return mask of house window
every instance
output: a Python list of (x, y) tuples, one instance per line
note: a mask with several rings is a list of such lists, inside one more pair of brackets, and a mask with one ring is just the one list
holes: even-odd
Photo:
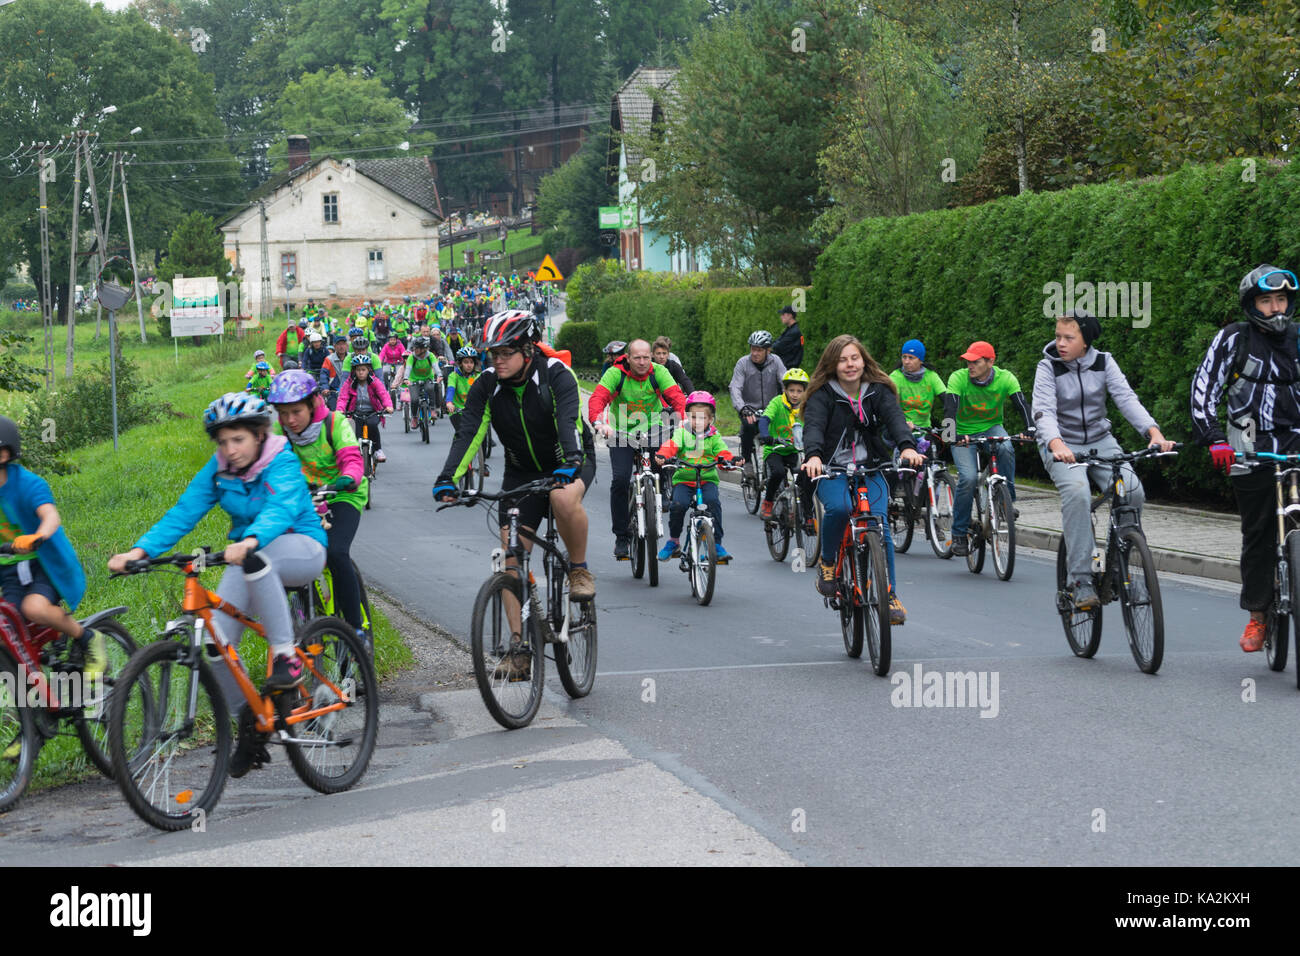
[(296, 281), (297, 272), (296, 253), (282, 253), (280, 257), (280, 265), (281, 269), (282, 283), (288, 279), (293, 279)]
[(330, 224), (330, 223), (337, 224), (339, 220), (338, 217), (338, 193), (329, 193), (323, 195), (323, 218), (325, 223)]
[(373, 249), (368, 251), (368, 279), (371, 281), (383, 281), (385, 278), (383, 252), (381, 249)]

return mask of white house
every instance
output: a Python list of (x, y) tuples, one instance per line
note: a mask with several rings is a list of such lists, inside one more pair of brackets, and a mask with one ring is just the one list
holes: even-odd
[[(380, 298), (386, 295), (426, 293), (438, 285), (440, 207), (432, 170), (424, 158), (341, 160), (328, 156), (312, 161), (307, 158), (304, 138), (290, 137), (290, 171), (270, 180), (252, 198), (249, 205), (221, 220), (227, 258), (243, 273), (243, 281), (255, 298), (261, 282), (263, 208), (274, 304), (303, 303), (307, 300)], [(286, 290), (287, 276), (294, 279), (293, 291)]]

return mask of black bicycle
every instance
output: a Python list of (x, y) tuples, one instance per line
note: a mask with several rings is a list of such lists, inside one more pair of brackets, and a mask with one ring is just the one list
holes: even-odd
[(795, 543), (796, 559), (804, 568), (816, 562), (819, 556), (820, 544), (814, 517), (806, 513), (798, 487), (799, 466), (803, 461), (803, 452), (796, 452), (798, 465), (794, 469), (786, 468), (784, 481), (773, 503), (771, 517), (764, 522), (765, 537), (769, 552), (774, 561), (783, 562), (788, 554), (791, 541)]
[(1297, 645), (1297, 688), (1300, 689), (1300, 615), (1293, 605), (1300, 592), (1300, 522), (1300, 454), (1283, 455), (1265, 452), (1237, 454), (1238, 460), (1268, 462), (1274, 466), (1276, 491), (1277, 541), (1273, 596), (1266, 613), (1264, 646), (1266, 661), (1272, 671), (1284, 671), (1288, 660), (1289, 626), (1294, 623)]
[[(554, 661), (564, 689), (574, 700), (589, 695), (595, 683), (597, 655), (597, 628), (595, 603), (568, 600), (568, 557), (557, 545), (558, 533), (548, 504), (544, 537), (520, 526), (518, 505), (508, 508), (508, 548), (493, 550), (491, 575), (480, 588), (472, 611), (471, 646), (476, 682), (486, 707), (496, 721), (509, 730), (529, 725), (540, 707), (544, 686), (545, 645), (554, 645)], [(500, 493), (460, 493), (456, 501), (441, 505), (437, 510), (483, 502), (516, 501), (532, 494), (547, 494), (560, 484), (550, 476)], [(547, 601), (545, 610), (530, 565), (530, 554), (520, 541), (522, 536), (542, 548)], [(526, 620), (522, 607), (527, 600)]]
[(633, 577), (639, 581), (649, 569), (649, 586), (658, 586), (658, 541), (663, 535), (663, 521), (662, 502), (658, 484), (659, 477), (654, 471), (654, 461), (651, 450), (643, 444), (637, 451), (637, 458), (628, 488), (629, 530), (632, 538), (629, 550)]
[(1105, 457), (1094, 452), (1077, 458), (1074, 467), (1109, 464), (1111, 472), (1107, 490), (1091, 503), (1095, 542), (1095, 513), (1103, 503), (1111, 502), (1106, 548), (1094, 549), (1092, 582), (1099, 599), (1097, 606), (1088, 610), (1076, 609), (1069, 579), (1066, 546), (1063, 536), (1058, 547), (1056, 603), (1069, 645), (1076, 656), (1091, 659), (1099, 648), (1102, 626), (1102, 605), (1120, 600), (1131, 651), (1140, 671), (1155, 674), (1162, 663), (1164, 643), (1162, 602), (1157, 573), (1141, 524), (1139, 510), (1130, 503), (1129, 492), (1122, 475), (1122, 466), (1144, 458), (1175, 455), (1176, 451), (1162, 452), (1154, 445), (1140, 451)]

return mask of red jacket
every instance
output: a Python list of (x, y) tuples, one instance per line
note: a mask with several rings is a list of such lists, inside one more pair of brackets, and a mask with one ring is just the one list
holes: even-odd
[[(673, 381), (671, 387), (662, 389), (660, 394), (663, 407), (675, 413), (679, 418), (685, 416), (685, 396), (678, 385)], [(613, 399), (612, 393), (603, 385), (598, 384), (591, 395), (588, 406), (589, 420), (594, 423)], [(616, 361), (613, 367), (620, 369), (630, 380), (644, 382), (654, 373), (657, 366), (652, 363), (650, 371), (647, 375), (638, 377), (631, 371), (627, 356), (623, 356)]]
[(296, 333), (298, 343), (301, 343), (305, 336), (305, 330), (295, 325), (285, 329), (277, 339), (276, 350), (277, 357), (286, 354), (287, 336), (291, 330)]

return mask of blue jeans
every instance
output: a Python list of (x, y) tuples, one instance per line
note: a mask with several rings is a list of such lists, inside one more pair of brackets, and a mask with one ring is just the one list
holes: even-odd
[[(682, 532), (686, 511), (694, 502), (695, 488), (682, 483), (673, 486), (672, 499), (669, 517), (669, 537), (675, 540), (679, 539)], [(713, 519), (715, 543), (721, 544), (723, 536), (722, 518), (720, 500), (717, 483), (704, 482), (702, 493), (703, 499)]]
[[(958, 482), (954, 505), (952, 532), (954, 539), (968, 534), (971, 518), (971, 512), (978, 474), (978, 446), (961, 446), (954, 443), (949, 446), (958, 471)], [(1013, 446), (1009, 441), (995, 444), (999, 474), (1006, 477), (1011, 496), (1015, 501), (1015, 462)], [(986, 431), (964, 437), (975, 438), (986, 437), (1005, 438), (1009, 435), (1003, 426), (996, 426)]]
[[(845, 528), (855, 504), (850, 494), (847, 476), (822, 478), (816, 485), (816, 493), (824, 508), (824, 518), (821, 529), (821, 553), (823, 562), (834, 563), (843, 538)], [(891, 591), (895, 584), (895, 560), (894, 545), (886, 519), (889, 493), (887, 480), (878, 473), (867, 476), (866, 482), (870, 507), (873, 513), (882, 516), (881, 524), (886, 553)]]

